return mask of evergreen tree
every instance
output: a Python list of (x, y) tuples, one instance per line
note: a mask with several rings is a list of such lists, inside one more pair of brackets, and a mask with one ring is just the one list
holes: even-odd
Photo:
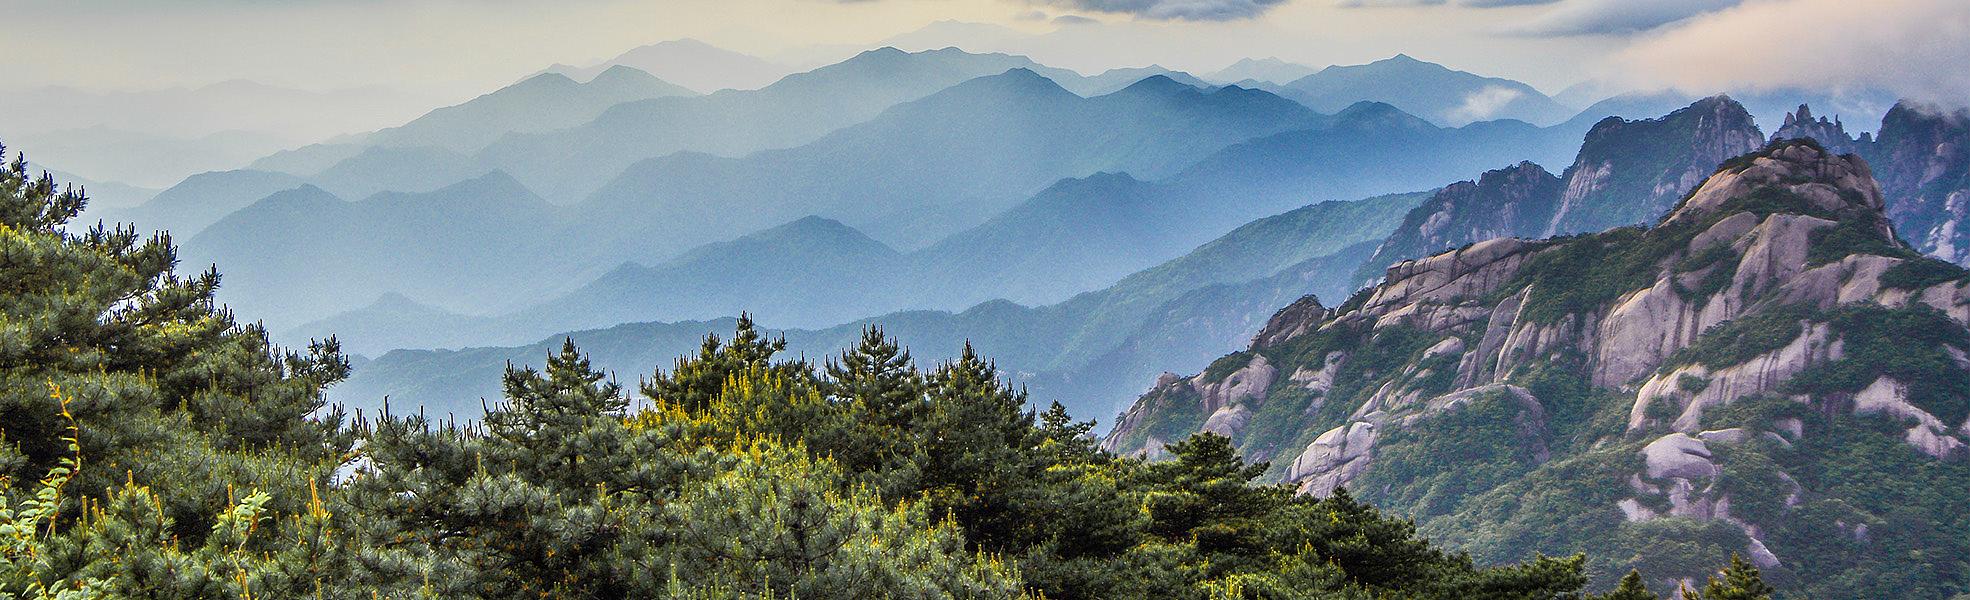
[(1686, 592), (1683, 596), (1689, 600), (1770, 600), (1776, 595), (1776, 590), (1764, 581), (1759, 570), (1753, 565), (1743, 560), (1740, 555), (1733, 554), (1730, 564), (1718, 575), (1709, 578), (1700, 594), (1692, 595)]
[[(17, 588), (71, 589), (93, 575), (114, 571), (125, 578), (145, 556), (162, 556), (182, 568), (167, 569), (188, 589), (224, 589), (232, 573), (246, 573), (237, 555), (273, 552), (302, 533), (293, 519), (268, 519), (244, 537), (225, 527), (248, 498), (256, 514), (304, 514), (336, 468), (349, 458), (354, 441), (337, 410), (323, 411), (322, 389), (346, 376), (349, 366), (332, 338), (293, 353), (273, 347), (257, 325), (240, 325), (212, 299), (220, 278), (214, 269), (186, 278), (175, 271), (177, 256), (167, 233), (141, 237), (133, 227), (71, 229), (68, 223), (88, 202), (80, 189), (58, 188), (49, 176), (30, 177), (23, 157), (0, 169), (0, 299), (0, 479), (19, 508), (49, 488), (31, 486), (61, 472), (59, 494), (34, 513), (41, 522), (34, 580)], [(141, 519), (111, 510), (122, 505), (145, 510)], [(194, 549), (212, 547), (212, 538), (231, 550), (223, 555)]]
[(1624, 576), (1610, 593), (1595, 598), (1599, 600), (1659, 600), (1658, 596), (1648, 590), (1639, 571), (1632, 570)]

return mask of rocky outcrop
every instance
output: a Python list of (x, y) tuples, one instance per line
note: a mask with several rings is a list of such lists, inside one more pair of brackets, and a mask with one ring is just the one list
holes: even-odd
[(1837, 116), (1831, 120), (1824, 116), (1819, 116), (1816, 121), (1809, 106), (1803, 104), (1794, 112), (1786, 115), (1782, 126), (1773, 132), (1771, 141), (1794, 139), (1814, 139), (1831, 152), (1838, 154), (1849, 154), (1858, 153), (1862, 147), (1873, 144), (1872, 136), (1864, 133), (1862, 139), (1858, 140), (1848, 135)]
[(1291, 464), (1287, 471), (1287, 480), (1299, 483), (1298, 492), (1323, 498), (1356, 477), (1365, 469), (1377, 435), (1377, 426), (1369, 422), (1355, 422), (1325, 432), (1308, 445)]
[(1407, 214), (1403, 223), (1377, 249), (1373, 257), (1356, 273), (1355, 281), (1365, 283), (1382, 274), (1385, 268), (1402, 260), (1417, 258), (1476, 242), (1498, 238), (1539, 236), (1550, 220), (1559, 200), (1561, 189), (1561, 180), (1533, 162), (1523, 162), (1513, 167), (1486, 172), (1478, 180), (1454, 183), (1438, 191), (1430, 199)]
[(1884, 116), (1879, 135), (1871, 146), (1861, 146), (1862, 153), (1874, 166), (1883, 189), (1890, 199), (1888, 214), (1905, 236), (1922, 252), (1963, 265), (1970, 265), (1970, 112), (1904, 102), (1897, 105)]
[[(1514, 401), (1512, 414), (1510, 449), (1522, 466), (1572, 461), (1567, 484), (1624, 490), (1595, 509), (1626, 523), (1674, 516), (1729, 524), (1745, 533), (1744, 554), (1763, 566), (1789, 565), (1787, 548), (1767, 531), (1793, 527), (1794, 507), (1827, 491), (1808, 489), (1774, 461), (1743, 458), (1770, 452), (1823, 452), (1811, 436), (1851, 419), (1894, 424), (1895, 442), (1910, 450), (1901, 460), (1956, 461), (1970, 459), (1970, 423), (1970, 398), (1939, 398), (1938, 380), (1970, 379), (1970, 277), (1919, 259), (1898, 240), (1884, 210), (1893, 204), (1862, 157), (1836, 154), (1814, 142), (1782, 142), (1713, 167), (1656, 226), (1543, 241), (1498, 238), (1387, 267), (1380, 283), (1332, 311), (1312, 304), (1281, 312), (1255, 340), (1248, 363), (1170, 385), (1220, 399), (1202, 429), (1229, 434), (1247, 455), (1278, 457), (1270, 477), (1309, 494), (1327, 494), (1344, 485), (1374, 502), (1385, 490), (1352, 488), (1365, 477), (1386, 483), (1379, 464), (1415, 464), (1415, 435), (1430, 435), (1429, 424), (1482, 398)], [(1949, 330), (1949, 334), (1910, 336), (1926, 365), (1952, 365), (1956, 372), (1927, 375), (1920, 394), (1873, 362), (1856, 360), (1852, 336), (1882, 327), (1890, 312)], [(1593, 393), (1572, 392), (1559, 401), (1608, 403), (1594, 406), (1561, 405), (1570, 419), (1566, 445), (1548, 445), (1549, 404), (1527, 388), (1575, 380)], [(1621, 476), (1603, 480), (1580, 463), (1599, 448), (1634, 458)], [(1880, 520), (1840, 505), (1843, 533)], [(1457, 506), (1434, 491), (1410, 489), (1399, 501), (1423, 495), (1433, 510)], [(1281, 380), (1261, 388), (1247, 371), (1256, 365)], [(1837, 371), (1838, 385), (1800, 385)], [(1266, 402), (1290, 402), (1296, 411), (1263, 410)], [(1497, 473), (1498, 463), (1489, 461), (1472, 473)], [(1756, 476), (1753, 487), (1733, 478)]]
[(1744, 107), (1726, 96), (1710, 97), (1659, 119), (1631, 121), (1611, 117), (1592, 127), (1574, 164), (1565, 173), (1564, 191), (1542, 236), (1598, 231), (1617, 226), (1650, 223), (1676, 204), (1676, 200), (1711, 174), (1725, 160), (1754, 151), (1764, 145), (1764, 137)]
[(1262, 348), (1275, 345), (1287, 339), (1307, 332), (1310, 328), (1319, 324), (1326, 315), (1327, 310), (1315, 296), (1309, 295), (1301, 298), (1272, 316), (1253, 340), (1253, 346)]

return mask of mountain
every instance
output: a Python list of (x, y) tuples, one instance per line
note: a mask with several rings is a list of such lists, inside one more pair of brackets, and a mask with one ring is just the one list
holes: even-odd
[(1713, 170), (1711, 166), (1735, 155), (1733, 150), (1757, 147), (1758, 130), (1748, 122), (1741, 107), (1725, 96), (1700, 101), (1660, 119), (1632, 121), (1611, 117), (1598, 122), (1588, 133), (1573, 166), (1560, 178), (1531, 162), (1484, 173), (1478, 180), (1449, 185), (1405, 217), (1403, 224), (1355, 272), (1355, 283), (1366, 284), (1381, 276), (1391, 264), (1498, 237), (1534, 238), (1650, 222), (1667, 213), (1680, 190), (1689, 189)]
[(496, 170), (466, 155), (437, 146), (367, 146), (360, 152), (309, 178), (309, 182), (342, 197), (361, 198), (384, 192), (419, 193), (433, 191), (469, 179), (479, 177)]
[(260, 158), (249, 164), (244, 170), (272, 171), (304, 177), (315, 175), (360, 153), (365, 147), (357, 141), (340, 141), (319, 143), (274, 153)]
[(1397, 56), (1364, 65), (1332, 66), (1283, 85), (1289, 96), (1320, 112), (1331, 113), (1358, 102), (1369, 101), (1386, 103), (1442, 125), (1458, 126), (1484, 120), (1513, 119), (1542, 125), (1559, 123), (1575, 113), (1526, 84), (1505, 79), (1486, 77), (1451, 69), (1404, 55)]
[(509, 135), (474, 156), (481, 163), (504, 170), (532, 188), (544, 190), (556, 201), (582, 199), (638, 162), (685, 151), (732, 157), (768, 149), (789, 148), (812, 142), (833, 131), (871, 119), (894, 105), (918, 99), (965, 81), (1018, 68), (1053, 72), (1023, 57), (998, 54), (972, 54), (954, 49), (907, 53), (890, 47), (863, 53), (839, 63), (788, 76), (759, 90), (725, 91), (697, 97), (653, 99), (616, 105), (586, 124), (549, 133)]
[[(1052, 306), (1026, 307), (1002, 300), (983, 303), (960, 312), (902, 311), (817, 330), (785, 329), (790, 351), (820, 358), (856, 342), (864, 325), (879, 325), (891, 334), (910, 341), (920, 362), (953, 356), (967, 342), (997, 358), (1000, 366), (1042, 397), (1058, 399), (1079, 414), (1103, 414), (1148, 384), (1158, 370), (1173, 364), (1199, 364), (1249, 338), (1271, 311), (1271, 297), (1295, 298), (1308, 293), (1344, 294), (1347, 271), (1425, 194), (1410, 194), (1317, 204), (1251, 223), (1181, 258), (1127, 277), (1115, 285)], [(435, 412), (462, 410), (498, 393), (496, 380), (472, 375), (497, 374), (506, 362), (535, 363), (549, 346), (568, 336), (579, 340), (600, 366), (635, 371), (696, 350), (703, 334), (729, 332), (731, 319), (669, 323), (639, 323), (547, 336), (539, 344), (457, 350), (400, 350), (384, 353), (331, 392), (334, 401), (373, 408), (385, 394), (400, 406), (423, 405)], [(810, 220), (795, 229), (839, 229)], [(344, 342), (366, 348), (375, 345), (345, 336)]]
[(1106, 173), (1059, 182), (1031, 199), (984, 224), (948, 237), (923, 251), (916, 272), (929, 289), (968, 292), (953, 299), (975, 301), (998, 297), (1026, 304), (1054, 303), (1078, 291), (1098, 289), (1141, 267), (1144, 257), (1169, 256), (1183, 251), (1168, 245), (1183, 243), (1169, 231), (1182, 225), (1161, 221), (1158, 209), (1135, 192), (1144, 184), (1126, 174)]
[(1880, 165), (1877, 173), (1891, 201), (1889, 214), (1901, 231), (1915, 241), (1918, 250), (1963, 265), (1970, 265), (1970, 110), (1954, 109), (1900, 102), (1884, 116), (1878, 135), (1870, 146), (1865, 139), (1855, 142), (1870, 161)]
[(283, 173), (249, 170), (238, 170), (194, 175), (154, 196), (140, 205), (106, 214), (105, 218), (117, 222), (134, 223), (141, 231), (169, 230), (182, 240), (190, 238), (227, 215), (250, 205), (279, 191), (293, 189), (304, 184), (301, 178)]
[(1587, 129), (1565, 126), (1542, 128), (1515, 121), (1483, 122), (1459, 128), (1440, 128), (1384, 103), (1359, 103), (1338, 113), (1327, 126), (1282, 133), (1232, 145), (1163, 180), (1143, 184), (1135, 193), (1151, 197), (1164, 222), (1185, 224), (1169, 244), (1180, 247), (1203, 243), (1217, 234), (1257, 218), (1310, 203), (1432, 188), (1498, 164), (1525, 161), (1557, 163), (1574, 153)]
[(496, 172), (429, 192), (415, 193), (386, 192), (352, 203), (312, 185), (279, 192), (221, 219), (181, 245), (185, 265), (219, 264), (231, 275), (221, 296), (228, 305), (260, 315), (272, 329), (282, 330), (349, 309), (348, 298), (369, 299), (393, 292), (435, 303), (448, 310), (487, 313), (537, 303), (537, 298), (566, 291), (560, 277), (542, 277), (545, 272), (578, 277), (594, 268), (557, 248), (552, 236), (563, 218), (556, 209), (503, 173)]
[(1152, 177), (1169, 175), (1227, 146), (1280, 131), (1317, 126), (1327, 119), (1294, 103), (1262, 92), (1232, 88), (1203, 91), (1157, 75), (1107, 96), (1081, 98), (1032, 70), (1015, 69), (965, 82), (924, 98), (898, 105), (867, 122), (842, 129), (804, 146), (729, 159), (693, 153), (671, 155), (631, 166), (592, 197), (589, 212), (621, 216), (610, 225), (642, 245), (639, 253), (661, 255), (664, 248), (651, 246), (647, 233), (663, 231), (674, 253), (678, 244), (705, 242), (812, 213), (836, 219), (867, 230), (892, 245), (912, 250), (980, 223), (1061, 180), (1106, 171), (1126, 171)]
[[(382, 352), (389, 348), (376, 346), (372, 341), (418, 339), (427, 343), (440, 344), (477, 337), (483, 329), (483, 318), (462, 315), (413, 300), (395, 292), (386, 292), (361, 308), (324, 319), (308, 322), (281, 333), (282, 337), (298, 344), (305, 341), (323, 339), (331, 335), (345, 341), (343, 347), (350, 352)], [(355, 368), (366, 369), (367, 363)]]
[(1828, 150), (1836, 154), (1849, 154), (1861, 152), (1861, 148), (1873, 145), (1873, 135), (1863, 132), (1859, 141), (1848, 134), (1843, 123), (1836, 117), (1830, 120), (1824, 114), (1815, 120), (1809, 105), (1803, 104), (1795, 111), (1786, 115), (1782, 125), (1772, 133), (1771, 140), (1812, 138)]
[(1079, 77), (1056, 74), (1050, 78), (1063, 87), (1081, 96), (1088, 97), (1111, 94), (1151, 78), (1160, 77), (1194, 88), (1209, 89), (1215, 86), (1190, 74), (1172, 70), (1156, 65), (1145, 67), (1111, 69), (1092, 76)]
[(613, 68), (621, 67), (634, 69), (700, 93), (711, 93), (727, 89), (748, 90), (761, 88), (792, 72), (791, 68), (756, 57), (716, 47), (694, 39), (679, 39), (634, 48), (606, 61), (586, 67), (556, 65), (546, 71), (585, 81), (595, 78)]
[(1290, 63), (1274, 57), (1260, 59), (1244, 58), (1220, 70), (1203, 76), (1205, 80), (1222, 84), (1236, 84), (1240, 82), (1251, 81), (1279, 84), (1287, 84), (1317, 73), (1319, 69), (1295, 63)]
[[(1800, 87), (1718, 90), (1743, 104), (1763, 127), (1775, 128), (1800, 104), (1808, 104), (1835, 117), (1844, 116), (1858, 123), (1867, 122), (1888, 111), (1898, 100), (1897, 94), (1882, 89), (1850, 88), (1819, 89)], [(1581, 114), (1594, 119), (1610, 116), (1640, 118), (1660, 114), (1673, 107), (1686, 105), (1702, 97), (1697, 94), (1671, 90), (1631, 91), (1598, 98)]]
[(161, 191), (113, 181), (98, 181), (76, 175), (60, 168), (47, 165), (37, 160), (28, 164), (29, 172), (38, 175), (44, 172), (65, 185), (72, 185), (82, 188), (90, 201), (83, 212), (70, 223), (93, 223), (99, 220), (114, 222), (114, 218), (105, 218), (109, 214), (129, 209), (148, 201)]
[(557, 300), (522, 313), (531, 323), (556, 323), (561, 330), (595, 327), (643, 320), (654, 314), (677, 320), (708, 319), (745, 312), (788, 316), (785, 322), (794, 327), (824, 327), (895, 309), (895, 300), (884, 301), (886, 295), (903, 293), (903, 255), (839, 221), (812, 216), (730, 241), (709, 244), (653, 266), (627, 264)]
[(1627, 121), (1614, 116), (1600, 122), (1589, 132), (1575, 160), (1566, 172), (1567, 185), (1555, 214), (1543, 236), (1604, 230), (1611, 227), (1651, 222), (1671, 209), (1682, 196), (1710, 175), (1717, 163), (1761, 148), (1765, 139), (1744, 107), (1725, 95), (1702, 100), (1657, 119)]
[[(1172, 173), (1230, 144), (1288, 129), (1317, 126), (1328, 119), (1290, 101), (1266, 93), (1236, 88), (1202, 90), (1155, 76), (1110, 95), (1082, 99), (1032, 70), (1015, 69), (962, 83), (795, 148), (759, 152), (739, 159), (684, 152), (636, 165), (588, 201), (568, 208), (569, 220), (557, 216), (515, 221), (516, 231), (489, 234), (496, 238), (537, 239), (545, 229), (586, 240), (580, 247), (554, 250), (551, 259), (591, 265), (581, 270), (546, 269), (539, 258), (516, 256), (508, 268), (535, 271), (534, 284), (568, 292), (615, 264), (656, 264), (698, 245), (723, 241), (812, 214), (841, 221), (916, 248), (983, 222), (1059, 180), (1111, 169), (1158, 175)], [(945, 288), (918, 286), (861, 299), (842, 298), (842, 307), (800, 306), (809, 313), (783, 315), (786, 323), (819, 325), (912, 307), (958, 308), (1000, 296), (1000, 285), (1030, 285), (1051, 302), (1111, 283), (1117, 277), (1182, 252), (1172, 245), (1169, 250), (1104, 272), (1093, 281), (998, 271)], [(306, 181), (338, 197), (365, 197), (387, 189), (422, 193), (489, 172), (483, 164), (441, 148), (373, 146)], [(391, 290), (445, 307), (483, 313), (510, 302), (465, 297), (466, 289), (432, 289), (384, 275), (400, 266), (386, 260), (355, 276), (375, 288), (319, 299), (351, 303)], [(299, 226), (296, 222), (251, 224), (253, 218), (297, 218), (287, 213), (246, 214), (230, 233), (256, 239), (220, 242), (216, 236), (192, 247), (258, 253), (266, 232)], [(271, 290), (302, 274), (311, 252), (336, 252), (331, 244), (287, 253), (296, 267), (262, 276), (257, 283)], [(358, 307), (352, 303), (318, 312), (258, 311), (269, 319), (310, 321)], [(414, 217), (391, 228), (448, 229), (461, 213)], [(1009, 263), (1028, 259), (1033, 251), (1016, 247), (991, 247), (976, 251)], [(239, 259), (271, 264), (269, 256), (235, 257), (216, 251), (203, 255), (223, 263)], [(633, 320), (696, 318), (694, 313), (639, 314)], [(354, 219), (348, 211), (384, 211), (387, 205), (373, 204), (332, 213)], [(419, 252), (435, 251), (430, 240), (404, 239)], [(822, 256), (793, 256), (819, 270)], [(839, 310), (857, 306), (873, 310), (845, 316)]]
[(1970, 264), (1970, 110), (1952, 109), (1902, 101), (1883, 116), (1878, 137), (1864, 132), (1858, 139), (1849, 136), (1840, 121), (1814, 120), (1809, 106), (1801, 105), (1796, 113), (1787, 115), (1787, 125), (1774, 134), (1774, 139), (1810, 138), (1835, 151), (1856, 152), (1870, 160), (1888, 200), (1888, 213), (1899, 231), (1910, 238), (1915, 248), (1929, 255), (1960, 264)]
[(1358, 283), (1368, 283), (1399, 261), (1430, 255), (1443, 250), (1499, 237), (1537, 237), (1549, 224), (1560, 199), (1563, 181), (1535, 163), (1523, 162), (1512, 167), (1485, 172), (1479, 179), (1452, 184), (1435, 193), (1429, 200), (1408, 213), (1391, 235), (1378, 246), (1372, 257), (1358, 267), (1354, 279)]
[(1309, 297), (1278, 312), (1246, 350), (1219, 359), (1194, 377), (1167, 376), (1124, 415), (1103, 443), (1110, 450), (1150, 454), (1199, 430), (1228, 435), (1246, 458), (1272, 463), (1266, 478), (1320, 496), (1344, 486), (1357, 497), (1416, 520), (1422, 532), (1485, 563), (1586, 551), (1596, 588), (1637, 567), (1666, 583), (1705, 576), (1701, 563), (1739, 554), (1756, 563), (1789, 597), (1949, 597), (1967, 589), (1961, 570), (1927, 568), (1928, 556), (1956, 556), (1970, 550), (1970, 521), (1926, 518), (1965, 501), (1970, 430), (1970, 272), (1918, 255), (1896, 239), (1867, 162), (1856, 156), (1833, 156), (1811, 141), (1790, 141), (1724, 163), (1658, 225), (1540, 241), (1501, 238), (1391, 267), (1385, 280), (1332, 309)]
[(695, 96), (695, 92), (667, 82), (640, 70), (621, 65), (609, 67), (584, 83), (556, 73), (541, 74), (460, 104), (437, 109), (403, 125), (378, 131), (366, 137), (364, 143), (381, 146), (414, 147), (438, 147), (461, 153), (472, 153), (509, 133), (551, 131), (580, 125), (591, 120), (610, 107), (626, 102), (659, 98)]

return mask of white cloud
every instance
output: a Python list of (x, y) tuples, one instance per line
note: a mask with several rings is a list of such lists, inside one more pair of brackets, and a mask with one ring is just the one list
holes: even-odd
[(1502, 86), (1489, 86), (1468, 95), (1460, 106), (1448, 115), (1458, 122), (1473, 122), (1491, 119), (1496, 113), (1524, 95), (1522, 91)]
[(1512, 33), (1540, 36), (1627, 34), (1646, 31), (1737, 5), (1741, 0), (1569, 0), (1554, 6), (1551, 10), (1520, 27), (1513, 29)]
[(1814, 89), (1879, 88), (1916, 98), (1958, 106), (1970, 101), (1970, 2), (1950, 0), (1752, 0), (1741, 6), (1710, 14), (1644, 38), (1613, 56), (1611, 71), (1640, 87), (1673, 87), (1698, 94), (1723, 89), (1761, 90), (1792, 87)]
[(1287, 1), (1285, 0), (1036, 0), (1044, 4), (1068, 7), (1085, 11), (1133, 15), (1138, 18), (1172, 21), (1229, 21), (1255, 18)]

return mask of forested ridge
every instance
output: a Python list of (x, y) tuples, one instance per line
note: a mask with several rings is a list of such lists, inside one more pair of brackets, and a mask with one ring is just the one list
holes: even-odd
[[(321, 391), (346, 377), (351, 367), (332, 337), (297, 351), (273, 346), (264, 329), (214, 303), (220, 273), (180, 274), (169, 234), (140, 236), (132, 225), (80, 228), (70, 222), (87, 200), (17, 159), (0, 172), (0, 492), (0, 597), (34, 598), (1654, 598), (1634, 575), (1604, 596), (1587, 594), (1581, 555), (1486, 568), (1419, 538), (1413, 525), (1338, 493), (1321, 500), (1255, 481), (1268, 467), (1243, 461), (1226, 438), (1205, 434), (1166, 447), (1169, 459), (1153, 463), (1109, 454), (1057, 404), (1041, 412), (986, 359), (967, 349), (956, 360), (922, 369), (897, 342), (870, 328), (858, 346), (821, 362), (790, 356), (743, 318), (730, 338), (707, 337), (700, 351), (627, 385), (592, 367), (571, 339), (538, 370), (511, 367), (503, 378), (505, 397), (468, 423), (391, 413), (354, 418), (324, 403)], [(1770, 598), (1754, 567), (1735, 561), (1685, 598)]]

